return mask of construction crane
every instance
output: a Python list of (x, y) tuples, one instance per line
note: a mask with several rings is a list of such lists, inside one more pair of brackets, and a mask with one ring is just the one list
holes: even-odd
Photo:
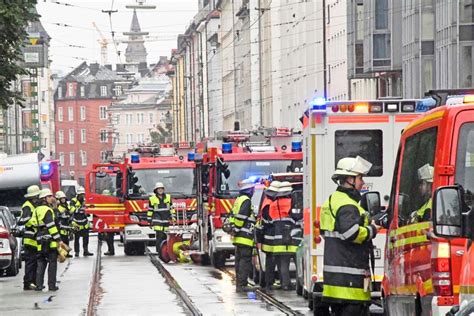
[(98, 27), (95, 22), (92, 22), (92, 24), (99, 34), (100, 38), (98, 41), (99, 45), (100, 43), (101, 51), (101, 63), (104, 65), (106, 65), (108, 60), (108, 48), (109, 40), (107, 40), (101, 31)]

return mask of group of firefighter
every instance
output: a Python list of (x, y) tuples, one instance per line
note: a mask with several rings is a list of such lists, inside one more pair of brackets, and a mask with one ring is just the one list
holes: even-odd
[(85, 192), (83, 187), (77, 188), (77, 196), (68, 201), (64, 192), (58, 191), (53, 195), (50, 189), (40, 189), (37, 185), (33, 185), (28, 188), (25, 196), (26, 200), (22, 206), (21, 213), (18, 223), (19, 227), (24, 227), (19, 234), (22, 235), (25, 264), (25, 274), (23, 280), (24, 285), (23, 289), (41, 291), (45, 289), (44, 282), (46, 270), (48, 271), (48, 291), (57, 291), (57, 261), (63, 262), (68, 257), (73, 257), (69, 253), (69, 242), (74, 238), (74, 248), (76, 257), (80, 256), (80, 239), (83, 238), (83, 256), (90, 256), (94, 254), (88, 251), (90, 223), (85, 212)]

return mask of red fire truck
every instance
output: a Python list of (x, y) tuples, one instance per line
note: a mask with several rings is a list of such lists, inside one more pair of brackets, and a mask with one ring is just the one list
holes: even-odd
[(196, 206), (196, 190), (194, 173), (195, 165), (193, 161), (194, 154), (190, 153), (189, 157), (178, 156), (174, 147), (166, 144), (161, 146), (159, 156), (145, 157), (156, 151), (143, 147), (142, 153), (134, 152), (122, 162), (117, 162), (94, 164), (87, 177), (86, 186), (86, 212), (93, 215), (93, 230), (100, 232), (109, 231), (120, 232), (124, 243), (124, 250), (126, 255), (143, 254), (146, 244), (155, 244), (155, 232), (151, 229), (147, 220), (148, 200), (153, 193), (153, 189), (156, 182), (163, 182), (167, 193), (172, 194), (173, 206), (181, 220), (184, 213), (190, 219), (195, 212)]
[[(385, 307), (390, 315), (406, 314), (417, 315), (443, 315), (450, 311), (453, 306), (459, 304), (460, 289), (466, 300), (472, 299), (472, 279), (470, 273), (473, 262), (468, 263), (467, 239), (458, 237), (472, 237), (473, 222), (471, 213), (473, 208), (474, 194), (474, 96), (470, 95), (459, 98), (447, 98), (448, 95), (459, 95), (462, 91), (447, 91), (436, 91), (435, 99), (440, 100), (440, 104), (446, 104), (428, 112), (408, 125), (402, 134), (396, 162), (391, 196), (388, 211), (388, 227), (386, 245), (384, 278), (382, 283)], [(463, 256), (465, 264), (462, 269)]]
[[(288, 129), (275, 128), (268, 130), (251, 133), (233, 132), (218, 133), (217, 141), (198, 144), (195, 158), (196, 166), (197, 204), (199, 224), (199, 239), (200, 251), (204, 254), (203, 259), (209, 258), (211, 264), (216, 267), (221, 267), (234, 250), (230, 236), (222, 230), (223, 219), (231, 212), (234, 201), (239, 192), (238, 182), (244, 179), (252, 179), (256, 182), (260, 181), (260, 177), (274, 173), (283, 172), (300, 171), (302, 167), (302, 156), (300, 135), (295, 135)], [(255, 194), (252, 202), (256, 210), (258, 210), (259, 194)]]

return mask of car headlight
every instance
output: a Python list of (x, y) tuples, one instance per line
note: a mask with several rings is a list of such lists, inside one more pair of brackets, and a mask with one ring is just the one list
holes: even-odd
[(139, 230), (126, 230), (126, 234), (129, 235), (137, 235), (141, 234), (141, 231)]

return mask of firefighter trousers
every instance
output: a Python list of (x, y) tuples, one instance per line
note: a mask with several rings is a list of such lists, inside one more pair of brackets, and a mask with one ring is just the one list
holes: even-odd
[(51, 289), (56, 287), (57, 263), (58, 254), (56, 248), (51, 249), (46, 250), (48, 251), (38, 253), (38, 262), (36, 280), (36, 287), (42, 288), (44, 284), (44, 280), (46, 269), (48, 270), (48, 287)]
[(114, 244), (114, 233), (112, 232), (108, 232), (106, 233), (105, 234), (105, 239), (107, 244), (108, 250), (109, 253), (113, 254), (115, 253)]
[(369, 314), (369, 306), (366, 304), (331, 304), (331, 307), (332, 315), (339, 316), (354, 316), (352, 315), (368, 316)]
[(252, 271), (252, 261), (251, 263), (253, 249), (252, 247), (236, 245), (235, 248), (235, 259), (236, 281), (236, 288), (242, 287), (248, 285), (248, 278)]
[(155, 231), (156, 235), (156, 252), (159, 253), (160, 251), (161, 243), (166, 240), (167, 240), (167, 234), (165, 232), (161, 231)]
[(61, 234), (60, 237), (62, 242), (68, 246), (69, 246), (69, 237), (70, 236)]
[(80, 246), (79, 241), (80, 237), (82, 237), (83, 243), (83, 247), (84, 253), (87, 253), (88, 251), (89, 237), (89, 230), (87, 229), (83, 229), (85, 230), (81, 230), (75, 233), (74, 238), (74, 250), (76, 254), (79, 254), (80, 252)]
[(36, 275), (38, 258), (37, 257), (37, 248), (28, 245), (24, 245), (24, 256), (23, 254), (25, 261), (25, 274), (23, 279), (24, 285), (24, 287), (28, 287), (32, 284), (36, 284)]
[(292, 255), (287, 254), (277, 255), (269, 253), (266, 253), (265, 264), (265, 273), (266, 287), (270, 287), (273, 285), (275, 278), (275, 269), (277, 266), (279, 274), (281, 286), (284, 289), (289, 288), (291, 285), (289, 267)]

